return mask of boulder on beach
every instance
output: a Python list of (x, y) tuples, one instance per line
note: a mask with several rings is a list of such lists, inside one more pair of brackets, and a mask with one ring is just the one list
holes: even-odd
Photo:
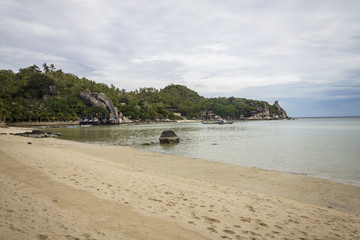
[(178, 136), (176, 135), (174, 131), (170, 130), (165, 130), (167, 131), (163, 131), (159, 139), (160, 141), (160, 143), (166, 143), (164, 144), (175, 143), (179, 143), (179, 139), (180, 140)]

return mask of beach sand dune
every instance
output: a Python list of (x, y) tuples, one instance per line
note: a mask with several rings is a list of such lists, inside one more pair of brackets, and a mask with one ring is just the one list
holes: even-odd
[[(282, 173), (234, 166), (193, 159), (144, 152), (125, 147), (92, 145), (54, 139), (37, 139), (8, 135), (0, 135), (0, 239), (360, 239), (360, 188), (321, 179), (311, 178), (303, 175)], [(0, 132), (6, 133), (25, 130), (4, 127)]]

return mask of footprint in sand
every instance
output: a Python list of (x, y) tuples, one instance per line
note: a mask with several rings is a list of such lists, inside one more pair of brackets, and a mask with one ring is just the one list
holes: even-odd
[(37, 237), (39, 240), (46, 240), (50, 238), (46, 235), (42, 234), (38, 234)]
[(252, 206), (246, 205), (248, 206), (245, 206), (248, 210), (252, 212), (256, 212)]
[(203, 218), (207, 221), (211, 222), (212, 223), (220, 223), (220, 220), (214, 218), (206, 217), (208, 216), (203, 216)]
[(243, 222), (251, 222), (251, 219), (250, 218), (240, 217), (240, 220)]
[(263, 227), (267, 227), (269, 226), (260, 220), (256, 220), (256, 223), (261, 226)]
[(216, 229), (213, 227), (208, 227), (207, 229), (212, 232), (215, 233), (217, 233)]
[(231, 230), (226, 229), (222, 231), (225, 233), (230, 234), (235, 234), (235, 232)]
[(275, 225), (273, 226), (279, 229), (283, 229), (284, 228), (278, 225)]

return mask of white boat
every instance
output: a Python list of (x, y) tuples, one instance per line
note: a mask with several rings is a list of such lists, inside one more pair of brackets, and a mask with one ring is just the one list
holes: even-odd
[(204, 121), (200, 121), (204, 124), (217, 124), (220, 122), (218, 121), (206, 120), (202, 120)]
[(234, 121), (220, 120), (219, 120), (218, 124), (233, 124), (234, 122)]

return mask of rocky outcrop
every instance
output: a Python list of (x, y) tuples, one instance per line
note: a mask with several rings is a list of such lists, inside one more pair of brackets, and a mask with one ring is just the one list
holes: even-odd
[(276, 113), (272, 112), (268, 109), (267, 105), (265, 102), (263, 107), (259, 107), (254, 111), (252, 112), (252, 116), (246, 119), (253, 120), (271, 120), (286, 119), (290, 119), (290, 117), (288, 117), (286, 111), (279, 105), (278, 101), (274, 101), (276, 102), (273, 105), (273, 107)]
[(129, 123), (133, 123), (133, 121), (128, 118), (124, 116), (123, 115), (121, 111), (118, 115), (118, 122), (121, 124)]
[(179, 137), (173, 132), (175, 131), (169, 130), (165, 130), (167, 131), (163, 131), (159, 139), (160, 141), (160, 143), (166, 143), (164, 144), (175, 143), (179, 143)]
[(115, 118), (113, 119), (118, 119), (116, 111), (110, 98), (105, 95), (104, 93), (100, 93), (87, 91), (82, 91), (81, 93), (80, 91), (80, 96), (84, 103), (89, 106), (98, 106), (103, 108), (107, 110), (110, 114), (110, 119)]
[(280, 118), (286, 119), (284, 118), (289, 118), (287, 115), (286, 111), (280, 106), (277, 100), (276, 100), (274, 104), (273, 105), (273, 106), (275, 109), (279, 114)]

